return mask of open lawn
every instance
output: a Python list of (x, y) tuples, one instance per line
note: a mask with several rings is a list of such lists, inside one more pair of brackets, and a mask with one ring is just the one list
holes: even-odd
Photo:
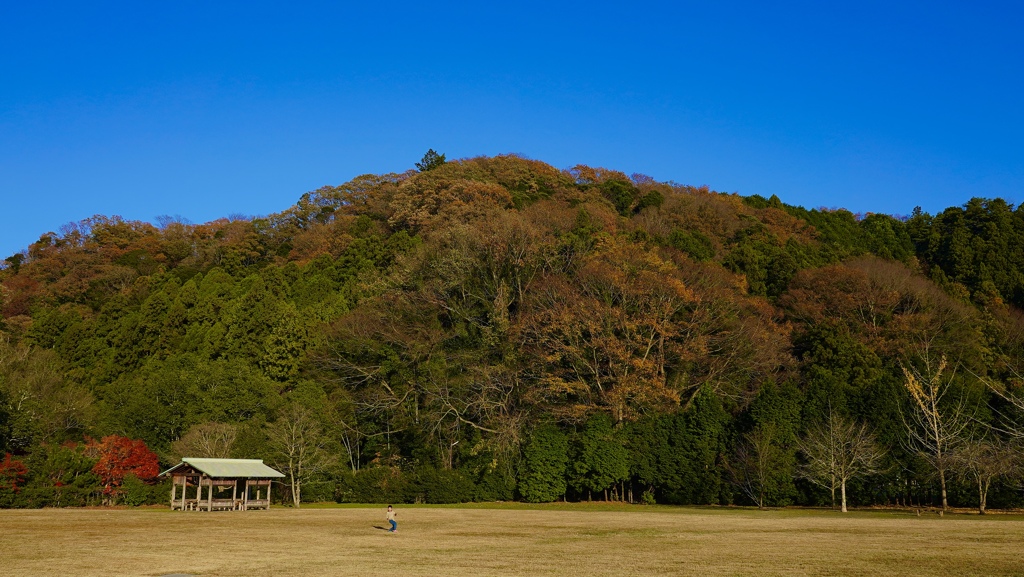
[(0, 510), (0, 574), (7, 576), (154, 576), (176, 573), (223, 577), (388, 575), (397, 576), (480, 575), (701, 575), (914, 575), (1024, 575), (1024, 516), (945, 516), (856, 512), (845, 516), (827, 511), (775, 511), (627, 506), (554, 505), (529, 508), (524, 506), (398, 507), (399, 533), (386, 533), (383, 507), (316, 507), (245, 512), (171, 512), (159, 509), (127, 510)]

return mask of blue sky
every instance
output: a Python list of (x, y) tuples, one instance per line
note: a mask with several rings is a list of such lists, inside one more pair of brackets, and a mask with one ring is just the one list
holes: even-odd
[(1024, 4), (1008, 2), (866, 2), (621, 2), (305, 4), (298, 8), (270, 2), (83, 3), (9, 2), (0, 21), (0, 255), (10, 255), (61, 224), (100, 214), (152, 221), (158, 215), (180, 215), (198, 223), (233, 214), (266, 214), (287, 208), (306, 190), (347, 181), (358, 174), (408, 170), (431, 147), (453, 158), (516, 152), (565, 168), (580, 162), (743, 194), (779, 195), (787, 203), (906, 215), (918, 204), (932, 213), (976, 196), (1024, 199)]

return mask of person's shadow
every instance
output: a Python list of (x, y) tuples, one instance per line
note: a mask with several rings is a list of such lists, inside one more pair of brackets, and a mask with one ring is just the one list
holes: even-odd
[(388, 529), (382, 526), (374, 526), (375, 529), (383, 530), (387, 531)]

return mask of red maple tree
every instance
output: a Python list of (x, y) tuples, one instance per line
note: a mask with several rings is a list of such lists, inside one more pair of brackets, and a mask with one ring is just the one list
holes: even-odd
[(0, 461), (0, 490), (10, 490), (15, 493), (19, 492), (19, 485), (23, 483), (28, 472), (26, 467), (23, 462), (17, 460), (13, 460), (11, 453), (6, 453), (3, 461)]
[(104, 495), (110, 496), (118, 493), (125, 478), (129, 473), (144, 481), (153, 480), (159, 473), (158, 456), (150, 450), (142, 440), (136, 440), (111, 434), (100, 441), (90, 439), (87, 444), (87, 454), (99, 458), (92, 471), (102, 479)]

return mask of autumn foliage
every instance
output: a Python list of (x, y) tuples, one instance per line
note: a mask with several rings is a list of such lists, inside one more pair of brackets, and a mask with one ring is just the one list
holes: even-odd
[(16, 493), (20, 491), (21, 484), (23, 485), (28, 472), (27, 468), (22, 461), (13, 459), (11, 453), (6, 453), (4, 458), (0, 463), (0, 491), (10, 491)]
[(99, 476), (102, 482), (104, 495), (113, 495), (117, 494), (127, 475), (133, 475), (143, 481), (153, 480), (159, 473), (158, 457), (146, 445), (142, 440), (136, 440), (111, 434), (98, 441), (91, 439), (86, 443), (86, 454), (98, 459), (92, 471)]

